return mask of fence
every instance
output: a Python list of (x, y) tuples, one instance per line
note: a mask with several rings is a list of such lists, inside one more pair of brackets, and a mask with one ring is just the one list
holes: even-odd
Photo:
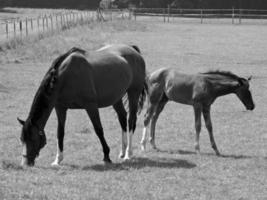
[(233, 24), (237, 24), (236, 23), (240, 24), (244, 22), (250, 21), (254, 19), (261, 19), (263, 23), (267, 23), (267, 10), (262, 10), (240, 9), (233, 9), (235, 8), (229, 9), (179, 9), (173, 8), (167, 7), (169, 8), (139, 8), (133, 9), (133, 13), (135, 20), (136, 20), (138, 16), (147, 17), (160, 17), (165, 22), (170, 22), (171, 19), (180, 18), (194, 19), (194, 20), (198, 19), (200, 23), (207, 21), (207, 19), (230, 19), (229, 22)]
[(112, 20), (118, 18), (124, 19), (132, 17), (131, 16), (130, 12), (127, 10), (113, 10), (96, 10), (78, 11), (74, 11), (58, 13), (47, 15), (39, 16), (35, 18), (28, 18), (20, 19), (22, 18), (14, 19), (8, 19), (0, 22), (0, 42), (15, 38), (19, 38), (26, 37), (36, 34), (42, 34), (48, 32), (67, 29), (75, 25), (89, 23), (93, 21), (103, 21)]

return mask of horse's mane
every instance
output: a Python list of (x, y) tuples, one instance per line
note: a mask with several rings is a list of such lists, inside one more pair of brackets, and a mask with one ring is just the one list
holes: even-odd
[(215, 70), (216, 71), (211, 70), (206, 72), (200, 73), (203, 74), (217, 75), (221, 75), (229, 77), (234, 79), (238, 79), (236, 80), (240, 79), (240, 77), (236, 75), (229, 71), (225, 71)]
[(31, 118), (39, 119), (39, 118), (42, 113), (40, 112), (49, 106), (49, 98), (51, 95), (56, 84), (58, 76), (58, 69), (62, 62), (71, 54), (75, 52), (78, 52), (85, 55), (86, 51), (76, 47), (74, 47), (70, 49), (70, 50), (63, 54), (59, 56), (53, 61), (51, 66), (45, 75), (35, 95), (32, 105), (30, 114)]

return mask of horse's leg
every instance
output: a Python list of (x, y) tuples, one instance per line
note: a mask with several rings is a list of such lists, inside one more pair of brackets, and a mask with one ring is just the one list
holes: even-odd
[(65, 131), (64, 133), (66, 117), (67, 109), (65, 108), (60, 107), (56, 106), (55, 108), (58, 121), (57, 136), (58, 141), (57, 148), (57, 153), (56, 157), (54, 161), (51, 165), (56, 166), (60, 164), (60, 163), (63, 159), (63, 147), (64, 137)]
[(127, 141), (127, 146), (125, 155), (124, 160), (129, 160), (131, 157), (133, 153), (132, 150), (132, 137), (136, 127), (137, 115), (138, 105), (138, 101), (141, 91), (139, 93), (137, 90), (133, 90), (128, 92), (129, 110), (128, 128)]
[(193, 105), (195, 117), (195, 126), (196, 134), (195, 145), (195, 149), (197, 153), (200, 153), (199, 137), (200, 136), (201, 126), (201, 119), (202, 105), (200, 104), (195, 104)]
[(154, 103), (149, 102), (147, 110), (144, 117), (144, 126), (142, 136), (142, 138), (140, 142), (141, 146), (141, 150), (144, 151), (146, 147), (147, 134), (147, 130), (150, 124), (151, 119), (153, 114), (154, 113), (157, 106), (157, 103), (154, 104)]
[(168, 99), (165, 94), (163, 94), (160, 101), (157, 106), (153, 116), (152, 115), (150, 134), (150, 138), (149, 138), (151, 146), (154, 148), (152, 149), (157, 149), (156, 145), (155, 144), (155, 131), (156, 123), (158, 119), (159, 115), (162, 111), (164, 107), (168, 101)]
[(148, 97), (148, 107), (146, 113), (144, 117), (144, 127), (141, 142), (140, 141), (141, 146), (141, 150), (144, 151), (146, 146), (147, 134), (147, 130), (150, 124), (151, 119), (153, 115), (156, 110), (159, 103), (163, 94), (163, 87), (160, 85), (156, 84), (155, 86), (151, 86), (150, 91), (151, 89), (150, 93)]
[(126, 136), (127, 128), (127, 113), (123, 105), (122, 100), (121, 100), (114, 104), (113, 106), (118, 116), (119, 121), (122, 129), (122, 142), (121, 151), (119, 155), (120, 158), (123, 158), (125, 156), (125, 152), (127, 144), (127, 134)]
[(107, 163), (111, 163), (111, 161), (109, 157), (109, 153), (110, 151), (109, 146), (108, 146), (104, 137), (104, 134), (101, 122), (100, 120), (99, 111), (96, 105), (92, 105), (92, 106), (87, 108), (86, 110), (88, 114), (90, 119), (91, 119), (94, 129), (101, 143), (103, 149), (104, 157), (103, 161)]
[(213, 134), (212, 124), (210, 114), (210, 106), (203, 106), (203, 115), (205, 122), (205, 124), (209, 134), (211, 145), (214, 150), (216, 154), (217, 155), (219, 156), (220, 154), (217, 148)]

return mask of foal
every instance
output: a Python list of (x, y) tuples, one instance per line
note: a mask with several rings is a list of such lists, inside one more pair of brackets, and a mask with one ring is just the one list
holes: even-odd
[(234, 92), (248, 110), (253, 110), (255, 107), (249, 88), (249, 82), (251, 78), (247, 79), (239, 77), (231, 72), (219, 71), (211, 71), (204, 73), (200, 73), (191, 75), (187, 74), (182, 74), (174, 69), (166, 68), (162, 68), (151, 74), (148, 81), (150, 85), (148, 103), (148, 107), (145, 115), (144, 124), (143, 137), (142, 135), (141, 146), (142, 150), (145, 150), (147, 130), (151, 120), (150, 143), (154, 149), (156, 149), (155, 140), (155, 128), (157, 120), (166, 103), (170, 100), (179, 103), (190, 105), (194, 107), (196, 136), (195, 143), (195, 149), (198, 153), (200, 152), (199, 137), (201, 129), (201, 114), (203, 114), (205, 124), (209, 134), (211, 145), (217, 155), (220, 155), (214, 139), (210, 114), (210, 107), (217, 97), (233, 93)]

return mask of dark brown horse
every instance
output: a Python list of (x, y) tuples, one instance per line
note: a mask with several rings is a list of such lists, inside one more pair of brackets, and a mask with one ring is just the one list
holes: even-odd
[(152, 118), (151, 124), (150, 141), (152, 147), (156, 149), (155, 140), (155, 128), (158, 117), (166, 104), (169, 100), (184, 104), (191, 105), (193, 106), (195, 115), (195, 122), (196, 138), (195, 149), (198, 153), (200, 152), (199, 139), (201, 128), (201, 112), (204, 118), (206, 127), (209, 133), (211, 145), (217, 155), (220, 155), (214, 139), (210, 114), (210, 107), (217, 97), (231, 93), (235, 93), (248, 110), (253, 110), (255, 106), (249, 88), (249, 79), (242, 78), (230, 72), (220, 71), (212, 71), (191, 75), (187, 74), (183, 74), (173, 69), (168, 68), (164, 68), (158, 70), (151, 74), (148, 81), (150, 85), (148, 103), (148, 107), (145, 115), (143, 135), (141, 142), (141, 149), (145, 149), (147, 129)]
[[(46, 138), (44, 128), (53, 108), (55, 108), (58, 120), (57, 139), (58, 137), (58, 150), (56, 158), (52, 165), (58, 165), (63, 159), (63, 147), (64, 131), (67, 109), (85, 109), (91, 120), (96, 133), (101, 143), (103, 150), (105, 162), (111, 162), (109, 155), (110, 150), (106, 142), (100, 119), (98, 108), (106, 107), (112, 105), (118, 116), (122, 131), (122, 148), (120, 156), (129, 159), (132, 153), (131, 142), (136, 125), (138, 107), (141, 110), (146, 94), (145, 89), (147, 89), (145, 79), (146, 75), (145, 64), (138, 47), (125, 45), (109, 45), (95, 52), (90, 52), (90, 55), (86, 55), (85, 51), (77, 48), (72, 49), (66, 53), (58, 57), (53, 63), (51, 67), (46, 74), (36, 94), (28, 117), (26, 121), (19, 120), (23, 126), (21, 135), (21, 139), (23, 144), (23, 155), (22, 164), (33, 165), (36, 157), (38, 156), (39, 152), (46, 144)], [(129, 107), (128, 130), (128, 139), (126, 134), (127, 128), (127, 114), (122, 101), (123, 96), (127, 94)]]

